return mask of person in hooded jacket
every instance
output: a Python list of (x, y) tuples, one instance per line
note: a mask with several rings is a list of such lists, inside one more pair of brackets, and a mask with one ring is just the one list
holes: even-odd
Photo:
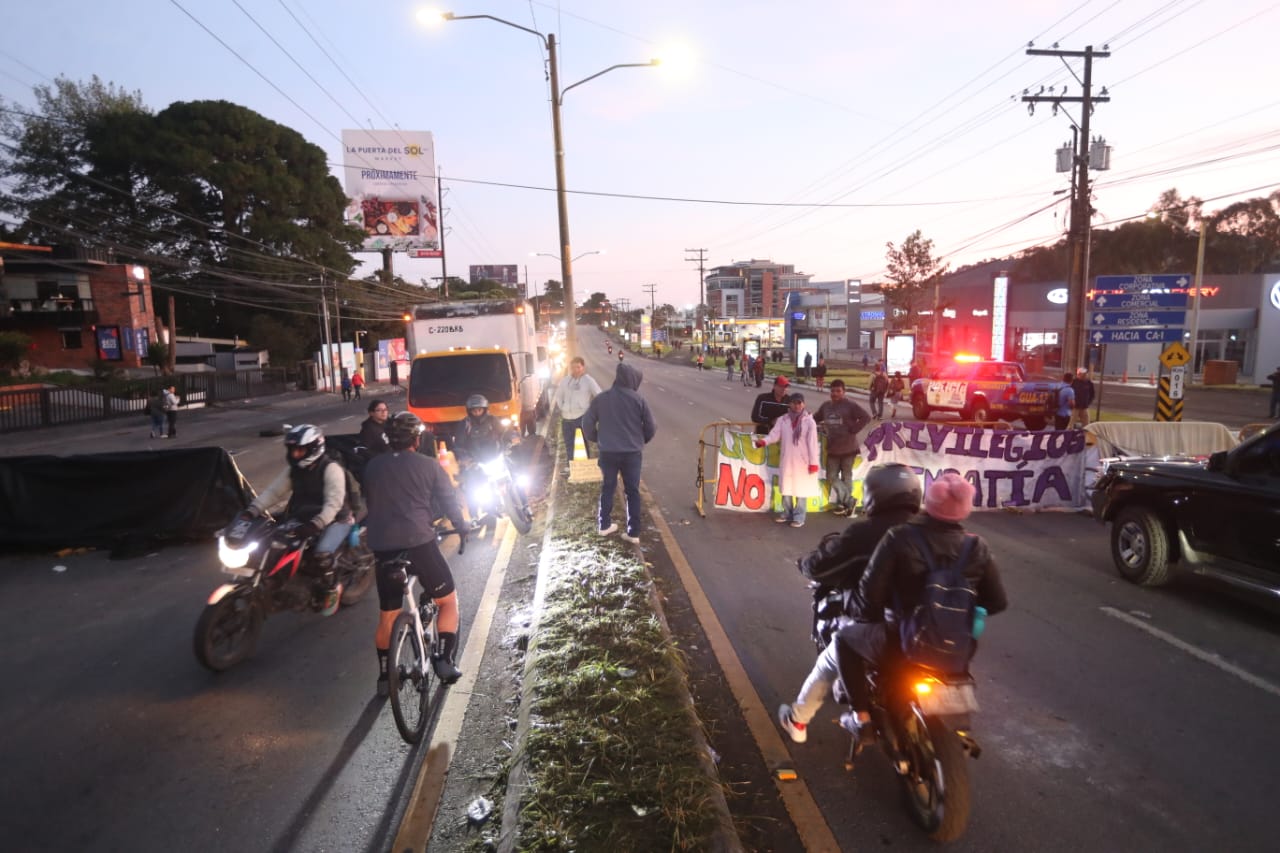
[(641, 525), (641, 505), (639, 489), (643, 447), (656, 435), (656, 423), (647, 402), (638, 392), (642, 379), (641, 372), (628, 364), (619, 363), (612, 387), (593, 398), (581, 422), (585, 440), (597, 443), (599, 450), (598, 464), (603, 474), (598, 510), (598, 532), (605, 537), (617, 531), (618, 527), (611, 519), (618, 477), (621, 473), (626, 501), (626, 529), (621, 538), (638, 544)]
[[(841, 621), (855, 618), (861, 610), (857, 597), (859, 583), (877, 545), (888, 530), (911, 519), (919, 510), (923, 498), (919, 479), (911, 469), (899, 462), (873, 466), (864, 479), (864, 501), (867, 517), (851, 522), (841, 533), (824, 536), (817, 548), (797, 561), (797, 567), (806, 578), (820, 584), (820, 591), (830, 589), (842, 592)], [(778, 711), (779, 723), (795, 742), (802, 743), (807, 739), (807, 726), (823, 704), (839, 672), (837, 660), (837, 634), (833, 634), (828, 646), (819, 656), (798, 694), (794, 704), (783, 704)]]

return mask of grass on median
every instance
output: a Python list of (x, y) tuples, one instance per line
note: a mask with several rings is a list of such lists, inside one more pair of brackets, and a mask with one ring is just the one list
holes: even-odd
[(599, 484), (559, 482), (548, 552), (543, 555), (545, 600), (530, 654), (535, 656), (526, 693), (531, 703), (529, 731), (522, 746), (527, 775), (521, 798), (517, 849), (527, 851), (580, 850), (638, 851), (703, 850), (713, 847), (710, 838), (717, 828), (717, 784), (703, 767), (702, 741), (694, 736), (697, 723), (688, 706), (683, 655), (674, 647), (651, 601), (652, 580), (633, 547), (615, 538), (601, 539), (594, 530)]

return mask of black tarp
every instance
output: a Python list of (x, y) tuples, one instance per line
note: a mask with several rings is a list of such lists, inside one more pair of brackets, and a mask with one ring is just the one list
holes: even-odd
[(219, 447), (203, 447), (153, 451), (102, 453), (60, 457), (51, 455), (0, 458), (0, 548), (73, 547), (111, 547), (115, 557), (135, 554), (166, 541), (207, 539), (249, 503), (254, 493), (229, 454)]

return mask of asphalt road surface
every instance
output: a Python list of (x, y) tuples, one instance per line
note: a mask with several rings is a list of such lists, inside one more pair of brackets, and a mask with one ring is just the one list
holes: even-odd
[[(191, 632), (205, 598), (221, 579), (212, 544), (168, 549), (136, 560), (108, 561), (103, 553), (10, 555), (0, 558), (0, 655), (7, 681), (0, 702), (5, 771), (0, 783), (0, 836), (10, 850), (382, 850), (394, 835), (422, 758), (398, 739), (386, 705), (372, 700), (375, 603), (367, 601), (330, 619), (291, 613), (269, 619), (255, 657), (226, 674), (207, 674), (191, 656)], [(971, 767), (975, 798), (971, 826), (955, 850), (1272, 850), (1274, 756), (1280, 755), (1280, 666), (1275, 615), (1205, 583), (1181, 582), (1156, 592), (1129, 586), (1111, 568), (1105, 528), (1083, 515), (981, 513), (971, 523), (994, 547), (1009, 591), (1011, 610), (990, 620), (975, 667), (982, 710), (974, 730), (986, 751)], [(637, 359), (659, 434), (645, 454), (644, 478), (764, 707), (791, 700), (811, 663), (809, 596), (793, 560), (842, 522), (817, 513), (803, 529), (780, 528), (761, 515), (693, 511), (698, 431), (715, 419), (745, 420), (756, 391), (707, 371)], [(842, 850), (933, 848), (906, 817), (886, 761), (873, 751), (852, 776), (843, 770), (844, 743), (832, 704), (815, 720), (808, 743), (786, 748)], [(229, 449), (259, 488), (283, 462), (279, 438), (259, 438), (259, 428), (301, 415), (333, 432), (355, 432), (363, 408), (320, 397), (289, 413), (269, 406), (184, 420), (181, 444), (221, 444)], [(496, 548), (481, 541), (457, 559), (446, 544), (459, 586), (464, 626), (470, 625)], [(60, 446), (92, 452), (138, 445), (145, 424), (58, 433)], [(607, 388), (614, 370), (596, 331), (580, 329), (589, 368)], [(756, 828), (763, 849), (795, 850), (793, 828)], [(732, 785), (736, 768), (762, 761), (750, 743), (721, 763)], [(51, 439), (19, 434), (3, 452)], [(647, 531), (644, 548), (653, 555), (656, 539)]]

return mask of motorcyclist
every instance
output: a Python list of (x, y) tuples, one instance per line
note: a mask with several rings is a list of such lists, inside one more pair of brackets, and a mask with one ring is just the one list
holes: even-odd
[(438, 604), (439, 651), (431, 658), (434, 671), (444, 684), (454, 684), (462, 674), (455, 665), (459, 619), (457, 596), (450, 568), (440, 551), (433, 521), (446, 515), (460, 535), (459, 554), (465, 549), (466, 529), (450, 479), (433, 455), (417, 453), (425, 425), (413, 412), (400, 412), (388, 422), (386, 429), (390, 450), (372, 459), (365, 469), (364, 482), (369, 511), (366, 521), (369, 544), (379, 561), (376, 576), (381, 611), (374, 641), (379, 663), (377, 692), (381, 697), (388, 693), (387, 660), (393, 624), (402, 607), (403, 587), (391, 578), (384, 564), (405, 552), (426, 593)]
[[(519, 435), (515, 429), (503, 425), (499, 419), (488, 412), (489, 402), (482, 394), (477, 393), (469, 396), (466, 402), (467, 416), (455, 434), (454, 452), (460, 468), (460, 481), (465, 495), (471, 492), (471, 484), (484, 475), (477, 463), (490, 461), (506, 451), (510, 445), (519, 443)], [(471, 507), (473, 522), (478, 522), (476, 507)]]
[(840, 643), (857, 654), (841, 654), (840, 671), (855, 712), (841, 716), (841, 723), (865, 743), (872, 735), (865, 725), (869, 720), (870, 695), (865, 675), (866, 665), (878, 666), (902, 653), (898, 625), (921, 602), (928, 565), (914, 541), (918, 531), (931, 552), (934, 564), (952, 564), (959, 558), (966, 535), (977, 537), (963, 571), (970, 588), (976, 593), (975, 606), (985, 608), (989, 616), (1007, 608), (1007, 599), (996, 564), (983, 537), (966, 532), (961, 524), (972, 511), (975, 488), (961, 476), (950, 471), (934, 481), (925, 493), (924, 513), (885, 534), (860, 581), (858, 594), (862, 610), (859, 621), (839, 629)]
[[(814, 550), (797, 561), (797, 566), (804, 576), (820, 585), (817, 595), (825, 598), (826, 590), (839, 590), (842, 594), (841, 614), (832, 614), (844, 621), (853, 619), (861, 610), (856, 597), (859, 583), (877, 545), (890, 528), (906, 522), (920, 510), (922, 490), (919, 478), (911, 469), (900, 463), (873, 466), (864, 479), (863, 498), (866, 517), (851, 522), (842, 532), (825, 536)], [(793, 704), (782, 704), (778, 710), (779, 723), (795, 742), (802, 743), (807, 739), (807, 726), (823, 704), (839, 671), (837, 663), (837, 635), (833, 634), (828, 646), (819, 656)]]
[(349, 534), (354, 521), (346, 493), (346, 477), (341, 464), (326, 454), (324, 434), (319, 427), (307, 423), (290, 427), (284, 438), (288, 467), (253, 501), (245, 512), (256, 517), (286, 501), (285, 517), (302, 522), (301, 533), (316, 537), (311, 552), (312, 564), (320, 575), (323, 598), (321, 613), (327, 616), (335, 612), (341, 597), (342, 585), (337, 583), (334, 563), (335, 553)]

